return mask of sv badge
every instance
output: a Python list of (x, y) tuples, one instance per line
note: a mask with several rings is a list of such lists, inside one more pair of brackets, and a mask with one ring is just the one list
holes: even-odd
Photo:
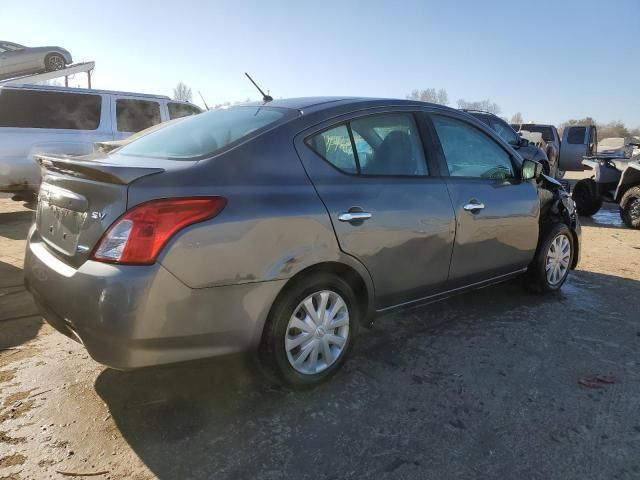
[(95, 220), (101, 220), (105, 218), (107, 214), (103, 212), (93, 211), (95, 212), (91, 212), (90, 217)]

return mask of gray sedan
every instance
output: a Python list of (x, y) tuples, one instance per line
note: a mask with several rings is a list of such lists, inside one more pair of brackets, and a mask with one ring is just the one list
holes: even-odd
[(43, 71), (54, 71), (63, 69), (68, 65), (72, 63), (72, 56), (66, 49), (54, 46), (38, 47), (28, 47), (14, 43), (5, 41), (0, 41), (0, 78), (6, 78), (16, 76), (42, 72)]
[(541, 292), (559, 290), (579, 258), (580, 227), (571, 200), (558, 182), (541, 174), (541, 164), (524, 159), (491, 129), (468, 114), (445, 107), (412, 101), (352, 98), (306, 98), (230, 107), (192, 116), (148, 134), (112, 152), (86, 159), (38, 155), (43, 173), (36, 220), (29, 233), (25, 263), (25, 282), (46, 320), (64, 334), (84, 344), (93, 359), (117, 369), (129, 369), (251, 350), (259, 351), (260, 365), (285, 383), (298, 387), (312, 386), (334, 374), (344, 362), (361, 327), (370, 325), (376, 314), (436, 300), (522, 275), (531, 289)]

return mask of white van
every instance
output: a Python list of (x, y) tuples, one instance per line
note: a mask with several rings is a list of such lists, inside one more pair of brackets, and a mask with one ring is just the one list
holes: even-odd
[(0, 87), (0, 191), (16, 193), (17, 198), (28, 199), (28, 195), (37, 191), (40, 183), (40, 170), (34, 159), (35, 154), (49, 153), (75, 155), (84, 155), (93, 151), (94, 143), (99, 141), (123, 139), (134, 133), (168, 120), (199, 113), (201, 109), (193, 104), (175, 101), (166, 96), (48, 86), (23, 85)]

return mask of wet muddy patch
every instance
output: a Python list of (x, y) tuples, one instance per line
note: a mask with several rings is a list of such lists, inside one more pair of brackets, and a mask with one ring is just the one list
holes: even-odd
[(622, 221), (618, 210), (601, 209), (601, 210), (592, 216), (591, 219), (594, 226), (610, 226), (625, 227)]
[(18, 454), (13, 454), (0, 458), (0, 468), (4, 468), (24, 464), (27, 459), (24, 455)]
[(8, 434), (9, 433), (4, 431), (0, 431), (0, 444), (16, 445), (21, 444), (26, 442), (26, 437), (12, 437)]
[(8, 420), (18, 418), (22, 416), (31, 410), (35, 403), (35, 399), (30, 399), (32, 400), (19, 401), (9, 408), (0, 413), (0, 424)]

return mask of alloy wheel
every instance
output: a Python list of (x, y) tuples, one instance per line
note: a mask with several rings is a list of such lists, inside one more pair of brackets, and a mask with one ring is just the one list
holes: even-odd
[(636, 220), (640, 219), (640, 198), (636, 198), (631, 201), (629, 208), (629, 215), (632, 221), (636, 221)]
[(51, 71), (55, 71), (60, 70), (65, 68), (65, 64), (64, 60), (61, 56), (57, 55), (52, 55), (48, 60), (48, 64), (49, 68)]
[(285, 335), (284, 344), (289, 363), (297, 372), (308, 375), (320, 373), (328, 368), (338, 360), (346, 348), (349, 334), (349, 313), (347, 305), (343, 298), (336, 292), (328, 290), (322, 290), (307, 296), (295, 309), (288, 323)]
[(546, 258), (545, 267), (547, 281), (551, 286), (555, 286), (561, 283), (565, 277), (568, 270), (571, 257), (571, 243), (568, 237), (564, 234), (560, 234), (554, 238), (549, 247)]

